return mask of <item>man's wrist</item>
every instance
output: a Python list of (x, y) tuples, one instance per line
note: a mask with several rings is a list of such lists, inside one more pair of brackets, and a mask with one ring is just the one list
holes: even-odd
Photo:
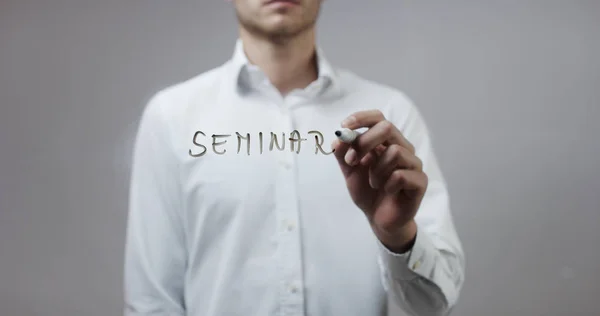
[(380, 230), (375, 227), (374, 228), (375, 233), (381, 244), (387, 248), (390, 252), (398, 254), (402, 254), (410, 251), (415, 243), (417, 232), (417, 227), (416, 223), (413, 219), (403, 226), (393, 232), (388, 232)]

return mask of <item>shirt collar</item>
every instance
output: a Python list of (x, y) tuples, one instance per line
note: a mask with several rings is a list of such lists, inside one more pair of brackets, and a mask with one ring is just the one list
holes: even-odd
[[(238, 39), (235, 45), (235, 49), (232, 57), (230, 61), (231, 73), (234, 85), (239, 89), (247, 88), (250, 82), (255, 83), (258, 81), (268, 82), (268, 78), (264, 77), (264, 73), (256, 66), (250, 63), (244, 51), (242, 39)], [(339, 76), (336, 70), (327, 59), (322, 49), (318, 46), (316, 50), (318, 73), (318, 79), (307, 87), (307, 89), (318, 88), (322, 91), (326, 88), (329, 88), (331, 92), (341, 92)]]

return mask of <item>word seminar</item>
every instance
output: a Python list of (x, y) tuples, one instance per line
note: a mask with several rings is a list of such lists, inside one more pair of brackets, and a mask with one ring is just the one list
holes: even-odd
[(290, 133), (286, 140), (286, 133), (279, 133), (270, 132), (270, 135), (264, 135), (260, 132), (252, 138), (250, 133), (242, 134), (236, 131), (235, 135), (229, 134), (213, 134), (209, 137), (203, 131), (196, 131), (193, 136), (192, 141), (194, 149), (189, 148), (189, 155), (195, 158), (204, 156), (208, 151), (207, 145), (204, 145), (203, 139), (212, 138), (211, 146), (214, 153), (218, 155), (223, 155), (227, 153), (227, 149), (228, 141), (234, 138), (237, 140), (237, 155), (241, 152), (243, 146), (247, 155), (257, 151), (260, 155), (266, 150), (270, 151), (277, 150), (281, 151), (286, 150), (286, 143), (289, 143), (289, 150), (299, 154), (303, 143), (313, 136), (314, 142), (314, 153), (319, 154), (328, 155), (332, 154), (334, 150), (327, 152), (323, 149), (324, 137), (321, 132), (314, 130), (308, 132), (309, 138), (303, 138), (299, 131), (295, 130)]

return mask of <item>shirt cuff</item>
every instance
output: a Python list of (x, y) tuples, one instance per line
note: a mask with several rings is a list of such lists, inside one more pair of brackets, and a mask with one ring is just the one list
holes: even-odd
[(381, 261), (384, 269), (393, 279), (400, 280), (411, 280), (421, 276), (426, 277), (434, 266), (435, 254), (436, 249), (427, 234), (421, 231), (417, 231), (415, 242), (411, 250), (402, 254), (393, 253), (378, 240)]

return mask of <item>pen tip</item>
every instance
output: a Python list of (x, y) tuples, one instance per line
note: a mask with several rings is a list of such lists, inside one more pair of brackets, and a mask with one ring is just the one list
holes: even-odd
[(339, 137), (339, 135), (340, 137), (342, 133), (340, 132), (342, 131), (337, 130), (336, 132), (335, 130), (335, 135)]

